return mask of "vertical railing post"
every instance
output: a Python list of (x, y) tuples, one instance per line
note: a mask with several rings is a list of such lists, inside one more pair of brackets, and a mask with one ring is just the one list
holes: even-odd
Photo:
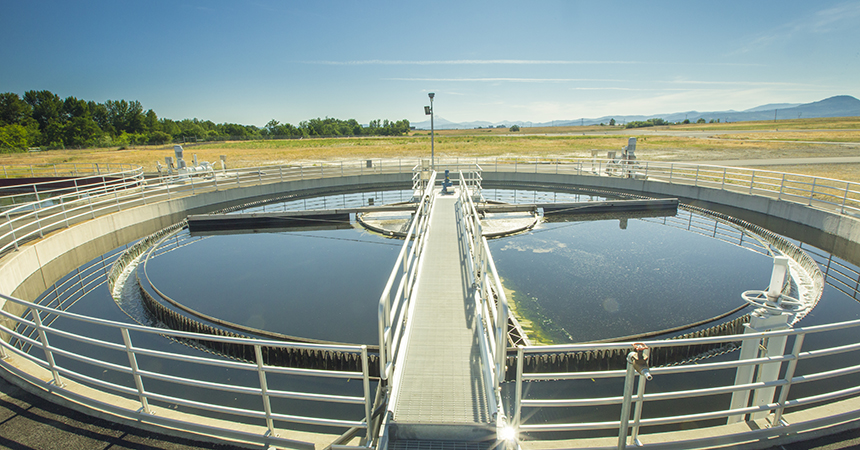
[(814, 177), (813, 180), (812, 186), (810, 191), (808, 203), (808, 206), (812, 206), (811, 205), (815, 191), (815, 190), (817, 179), (818, 178)]
[(781, 182), (780, 189), (778, 196), (778, 200), (781, 200), (781, 197), (783, 193), (785, 187), (785, 183), (786, 175), (787, 174), (783, 173)]
[(14, 244), (15, 250), (18, 251), (19, 249), (18, 242), (15, 233), (15, 229), (10, 218), (9, 213), (7, 210), (6, 215), (6, 221), (10, 228), (10, 230), (12, 234), (12, 241)]
[(727, 174), (727, 168), (724, 167), (723, 172), (723, 174), (721, 182), (721, 189), (725, 190), (725, 185)]
[(850, 184), (850, 182), (846, 182), (845, 194), (844, 195), (841, 204), (840, 214), (844, 214), (844, 210), (849, 190)]
[(372, 440), (370, 435), (371, 431), (372, 401), (371, 396), (369, 376), (369, 364), (367, 350), (367, 346), (362, 344), (361, 349), (362, 371), (362, 377), (365, 405), (365, 416), (366, 440), (369, 444)]
[(31, 309), (38, 335), (44, 351), (46, 359), (53, 377), (53, 382), (55, 386), (62, 387), (64, 386), (59, 376), (58, 370), (48, 340), (47, 333), (45, 332), (43, 324), (41, 320), (39, 309)]
[(700, 166), (697, 165), (696, 167), (696, 171), (694, 183), (694, 186), (698, 187), (698, 183), (699, 177)]
[(138, 392), (139, 399), (143, 411), (148, 414), (152, 414), (149, 408), (148, 402), (140, 373), (138, 364), (131, 341), (130, 335), (127, 328), (124, 327), (120, 329), (127, 354), (135, 385)]
[(622, 407), (619, 429), (618, 446), (618, 450), (625, 450), (627, 443), (627, 436), (629, 428), (630, 413), (632, 398), (632, 393), (635, 373), (632, 360), (635, 354), (634, 352), (629, 352), (627, 358), (627, 368), (625, 378)]
[(669, 184), (670, 182), (671, 184), (673, 174), (673, 170), (674, 164), (670, 163)]
[(195, 194), (194, 177), (193, 176), (189, 176), (190, 183), (191, 185), (192, 195), (196, 195)]
[(756, 172), (753, 170), (751, 174), (750, 187), (749, 193), (751, 196), (754, 188), (754, 181)]
[(272, 416), (271, 406), (268, 391), (266, 376), (261, 348), (259, 344), (254, 345), (255, 356), (261, 391), (266, 420), (269, 436), (274, 436), (274, 426)]
[(796, 335), (792, 353), (793, 359), (788, 362), (784, 379), (786, 384), (781, 387), (778, 402), (778, 406), (774, 411), (773, 425), (775, 426), (781, 422), (781, 417), (787, 400), (792, 378), (793, 378), (798, 361), (798, 357), (805, 337), (805, 333)]
[(521, 419), (522, 383), (523, 370), (524, 348), (521, 344), (517, 346), (516, 368), (515, 397), (514, 403), (512, 424), (517, 432), (521, 424)]
[(647, 379), (640, 374), (637, 376), (638, 381), (637, 398), (634, 410), (634, 415), (631, 438), (633, 445), (642, 446), (638, 439), (640, 419), (641, 419), (641, 415), (644, 404), (644, 392)]

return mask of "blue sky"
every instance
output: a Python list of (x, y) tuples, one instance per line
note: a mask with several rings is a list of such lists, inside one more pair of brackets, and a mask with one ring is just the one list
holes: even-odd
[(271, 119), (294, 124), (313, 117), (355, 118), (363, 124), (375, 119), (423, 121), (428, 92), (435, 92), (436, 115), (452, 121), (546, 121), (628, 114), (648, 114), (749, 108), (769, 103), (805, 103), (840, 94), (860, 96), (860, 1), (817, 1), (625, 2), (605, 1), (465, 2), (213, 0), (132, 1), (0, 0), (4, 19), (0, 32), (0, 93), (47, 89), (59, 95), (103, 102), (109, 99), (138, 100), (161, 117), (205, 119), (262, 126)]

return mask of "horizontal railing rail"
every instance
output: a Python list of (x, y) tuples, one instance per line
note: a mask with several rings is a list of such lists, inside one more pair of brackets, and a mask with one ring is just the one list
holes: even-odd
[(509, 306), (486, 239), (482, 234), (481, 217), (475, 207), (472, 197), (480, 186), (475, 180), (480, 179), (480, 173), (467, 177), (461, 170), (459, 174), (460, 192), (458, 215), (458, 221), (468, 248), (466, 265), (468, 269), (471, 283), (474, 288), (474, 298), (477, 323), (483, 328), (479, 339), (482, 357), (482, 366), (488, 398), (493, 398), (494, 404), (490, 414), (496, 416), (497, 429), (502, 430), (507, 426), (501, 392), (501, 386), (505, 379), (505, 373), (508, 338), (508, 326)]
[[(0, 254), (16, 249), (20, 244), (43, 236), (48, 232), (99, 216), (149, 203), (229, 188), (307, 179), (377, 174), (410, 173), (421, 161), (414, 159), (325, 162), (243, 168), (188, 175), (165, 175), (143, 181), (141, 167), (89, 177), (99, 182), (67, 186), (68, 180), (63, 181), (64, 185), (53, 190), (41, 187), (42, 183), (15, 187), (20, 191), (4, 195), (0, 190)], [(801, 204), (842, 214), (860, 215), (860, 184), (827, 178), (752, 169), (683, 163), (637, 161), (623, 164), (610, 160), (567, 158), (440, 158), (437, 167), (443, 170), (469, 170), (477, 166), (490, 171), (621, 177), (695, 186), (763, 196)], [(115, 166), (95, 165), (98, 171)]]
[[(171, 427), (192, 431), (203, 429), (215, 436), (234, 438), (239, 435), (246, 441), (294, 447), (298, 441), (277, 437), (283, 427), (275, 428), (275, 422), (342, 428), (362, 428), (368, 434), (372, 403), (367, 346), (303, 344), (198, 334), (117, 322), (85, 316), (0, 295), (6, 301), (27, 309), (26, 313), (19, 316), (0, 309), (0, 330), (10, 337), (10, 342), (0, 339), (0, 365), (14, 373), (20, 373), (20, 363), (10, 363), (11, 355), (31, 363), (50, 374), (47, 381), (35, 374), (29, 374), (29, 380), (57, 394), (77, 398), (86, 398), (76, 386), (93, 386), (100, 390), (126, 398), (136, 398), (136, 406), (128, 406), (114, 411), (127, 418), (147, 423), (149, 415), (157, 414), (153, 402), (177, 405), (215, 415), (240, 416), (258, 420), (266, 431), (258, 434), (236, 433), (211, 425), (191, 414), (184, 418), (159, 419), (168, 421)], [(361, 362), (362, 371), (356, 372), (272, 366), (266, 363), (265, 352), (282, 348), (329, 351), (355, 355)], [(186, 340), (246, 345), (254, 349), (254, 361), (231, 360), (213, 355), (199, 356), (193, 354), (135, 346), (130, 333), (168, 337), (177, 341)], [(345, 380), (361, 380), (361, 387), (356, 389), (344, 384), (346, 390), (358, 391), (357, 395), (333, 394), (324, 390), (306, 392), (268, 388), (273, 375), (286, 375), (313, 379), (328, 378)], [(207, 381), (198, 376), (188, 377), (144, 368), (143, 360), (151, 367), (165, 367), (170, 360), (199, 367), (211, 367), (257, 373), (257, 386), (230, 383), (238, 376), (226, 377), (226, 381)], [(302, 415), (303, 409), (296, 406), (292, 412), (272, 407), (272, 399), (289, 399), (337, 405), (348, 404), (363, 406), (353, 419)], [(231, 404), (229, 396), (206, 395), (204, 400), (150, 390), (146, 387), (150, 382), (175, 386), (183, 393), (182, 385), (205, 391), (250, 395), (258, 398), (257, 408)], [(47, 325), (45, 319), (58, 317), (100, 330), (89, 336)], [(125, 383), (82, 373), (81, 367), (95, 368), (97, 373), (111, 371), (126, 377)], [(92, 407), (105, 401), (101, 399), (89, 399)], [(31, 351), (22, 351), (16, 343), (28, 345)], [(32, 329), (37, 333), (20, 333), (18, 329)], [(78, 350), (80, 344), (90, 349), (84, 354)], [(111, 358), (109, 354), (125, 354), (126, 358)], [(104, 340), (107, 335), (114, 335), (115, 341)], [(162, 360), (165, 364), (152, 364)]]
[[(408, 173), (421, 162), (417, 159), (326, 162), (220, 170), (200, 175), (165, 175), (144, 181), (141, 168), (98, 166), (88, 183), (62, 180), (52, 188), (43, 182), (0, 193), (0, 255), (17, 249), (22, 244), (41, 237), (50, 232), (101, 216), (151, 203), (230, 188), (318, 178)], [(637, 161), (622, 163), (613, 160), (545, 158), (500, 158), (439, 158), (437, 168), (458, 171), (462, 168), (479, 166), (486, 171), (629, 178), (660, 183), (680, 184), (767, 197), (775, 200), (797, 203), (838, 214), (857, 216), (860, 211), (860, 184), (826, 178), (753, 169), (682, 163)], [(412, 245), (404, 247), (386, 290), (387, 301), (382, 302), (380, 340), (388, 342), (388, 347), (380, 350), (380, 369), (383, 377), (390, 376), (405, 312), (404, 308), (420, 243), (422, 222), (419, 218), (412, 226), (416, 228)], [(58, 316), (47, 307), (44, 317), (32, 312), (12, 317), (4, 312), (5, 324), (17, 319), (21, 329), (3, 329), (16, 342), (33, 347), (26, 353), (4, 341), (2, 352), (29, 359), (35, 348), (53, 356), (54, 348), (45, 343), (50, 335), (62, 340), (74, 340), (51, 324)], [(782, 399), (755, 409), (725, 409), (682, 419), (689, 420), (731, 416), (764, 410), (777, 411), (857, 395), (853, 389), (842, 389), (807, 398)], [(83, 364), (101, 364), (116, 371), (162, 382), (190, 382), (186, 379), (172, 379), (111, 362), (97, 360), (60, 348), (56, 355)], [(768, 385), (788, 394), (790, 385), (815, 382), (837, 374), (856, 373), (855, 366), (846, 366), (837, 370), (781, 379)], [(105, 382), (55, 364), (47, 357), (33, 362), (51, 372), (55, 382), (61, 376), (102, 387)], [(496, 323), (488, 348), (496, 353), (505, 346), (497, 342), (502, 333), (497, 326), (503, 311), (493, 311), (489, 300), (484, 300), (487, 309), (481, 311), (486, 320)], [(822, 356), (818, 350), (801, 353), (798, 346), (797, 352), (784, 354), (787, 359), (767, 360), (789, 366), (799, 360)], [(655, 393), (632, 394), (630, 406), (639, 410), (647, 402), (662, 399)], [(646, 418), (634, 423), (633, 428), (669, 423), (675, 418)], [(495, 307), (499, 308), (504, 295), (497, 279), (484, 291), (496, 293)], [(762, 389), (765, 385), (752, 384), (718, 388), (714, 392)], [(660, 346), (700, 344), (692, 341), (656, 341), (646, 344)], [(523, 423), (521, 430), (539, 432), (555, 426)], [(580, 351), (571, 347), (543, 347), (533, 350), (529, 347), (523, 351)], [(66, 176), (58, 168), (53, 176), (33, 168), (27, 177)], [(627, 371), (592, 373), (592, 377), (626, 377)], [(103, 388), (127, 395), (132, 387), (109, 384)], [(798, 335), (836, 330), (798, 328), (790, 332)], [(764, 338), (752, 334), (725, 338), (722, 342)], [(688, 224), (689, 228), (716, 236), (724, 232)], [(176, 337), (217, 341), (221, 337), (193, 335)], [(474, 243), (473, 254), (480, 256), (486, 251), (484, 243)], [(516, 407), (538, 407), (535, 399), (526, 398)], [(200, 402), (178, 399), (187, 407), (198, 408)], [(476, 272), (482, 276), (493, 271), (488, 263)], [(143, 390), (143, 397), (166, 401), (156, 394)], [(131, 346), (130, 354), (151, 356), (141, 349)], [(212, 406), (212, 412), (236, 412), (227, 407)], [(525, 374), (523, 380), (538, 380), (539, 374)], [(672, 393), (681, 397), (709, 391)], [(272, 421), (290, 421), (272, 412)], [(670, 373), (656, 368), (651, 370), (654, 376)], [(262, 372), (275, 373), (275, 369), (263, 364)], [(90, 288), (88, 282), (81, 282), (81, 292)], [(84, 339), (80, 343), (95, 346), (97, 342)], [(43, 307), (27, 304), (28, 312)], [(477, 178), (463, 183), (479, 184), (482, 180)], [(588, 424), (577, 424), (576, 429), (589, 428)], [(3, 295), (7, 302), (21, 302)], [(683, 365), (684, 370), (693, 371), (692, 365)], [(856, 284), (856, 280), (848, 279), (843, 284)], [(559, 374), (552, 373), (547, 378), (557, 379)], [(132, 332), (144, 332), (133, 327), (127, 327)], [(162, 328), (149, 333), (167, 333)], [(627, 390), (620, 397), (624, 405)], [(751, 364), (764, 364), (751, 359)], [(611, 397), (611, 405), (619, 398)], [(503, 364), (496, 372), (503, 373)], [(587, 349), (600, 350), (592, 345)]]
[[(516, 359), (516, 377), (513, 421), (520, 433), (565, 432), (602, 430), (619, 430), (618, 448), (624, 448), (628, 443), (627, 429), (632, 429), (630, 439), (638, 445), (641, 427), (676, 424), (686, 422), (719, 419), (765, 411), (774, 413), (774, 426), (788, 426), (780, 420), (785, 409), (818, 404), (842, 399), (860, 394), (860, 388), (829, 390), (822, 394), (790, 399), (789, 394), (791, 386), (807, 383), (821, 382), (834, 377), (860, 373), (860, 365), (852, 365), (796, 376), (795, 369), (798, 361), (806, 360), (860, 351), (860, 344), (847, 344), (804, 351), (802, 347), (806, 335), (834, 332), (847, 329), (860, 329), (860, 320), (846, 322), (740, 335), (685, 339), (645, 341), (637, 344), (653, 348), (747, 341), (764, 342), (775, 337), (794, 336), (794, 345), (783, 354), (762, 356), (743, 360), (710, 362), (651, 368), (645, 373), (637, 374), (633, 358), (628, 357), (627, 369), (564, 373), (554, 372), (523, 373), (524, 355), (551, 352), (599, 351), (631, 349), (631, 355), (635, 354), (633, 343), (587, 344), (518, 347)], [(684, 388), (673, 390), (663, 383), (659, 392), (646, 393), (646, 381), (653, 377), (723, 370), (737, 370), (742, 367), (775, 364), (784, 366), (781, 378), (774, 381), (733, 384), (735, 377), (726, 377), (730, 384), (714, 385), (706, 378), (690, 377), (691, 383), (683, 383)], [(643, 418), (643, 412), (650, 402), (707, 397), (743, 391), (765, 390), (769, 388), (779, 388), (775, 400), (764, 404), (732, 409), (728, 405), (713, 404), (706, 412), (672, 415), (672, 409), (661, 405), (654, 408), (655, 416)], [(558, 382), (597, 379), (624, 379), (617, 395), (608, 397), (562, 398), (557, 397), (537, 398), (523, 395), (524, 385), (531, 381)], [(556, 423), (527, 423), (523, 409), (530, 408), (590, 407), (608, 405), (621, 406), (621, 419), (612, 421)], [(697, 446), (714, 445), (706, 441), (700, 441)], [(635, 393), (633, 378), (639, 378)]]
[(426, 236), (429, 226), (429, 218), (434, 203), (432, 195), (435, 183), (436, 173), (433, 172), (423, 192), (414, 216), (404, 239), (403, 244), (378, 302), (379, 369), (380, 375), (384, 383), (390, 382), (400, 350), (414, 285), (417, 280), (418, 261), (423, 253)]

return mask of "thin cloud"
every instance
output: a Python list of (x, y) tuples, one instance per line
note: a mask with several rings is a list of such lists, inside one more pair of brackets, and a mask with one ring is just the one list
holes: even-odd
[(849, 26), (853, 26), (860, 15), (860, 3), (854, 2), (846, 2), (836, 6), (818, 11), (812, 16), (788, 22), (771, 30), (752, 36), (747, 43), (728, 55), (732, 56), (766, 48), (777, 42), (783, 42), (793, 38), (798, 35), (815, 33), (820, 34), (831, 32), (837, 29), (837, 24), (847, 21)]
[(313, 60), (297, 61), (297, 63), (315, 65), (354, 66), (371, 65), (382, 65), (386, 66), (401, 65), (416, 65), (420, 66), (431, 65), (672, 65), (707, 66), (757, 67), (765, 65), (756, 63), (746, 63), (686, 62), (642, 61), (632, 61), (610, 60), (606, 61), (594, 60), (516, 60), (512, 59), (470, 60), (391, 60), (373, 59), (369, 60), (336, 61), (332, 60)]
[(603, 61), (581, 60), (507, 60), (503, 59), (483, 60), (386, 60), (375, 59), (371, 60), (335, 61), (330, 60), (298, 61), (304, 64), (333, 65), (577, 65), (624, 64), (643, 64), (643, 62), (637, 61)]
[[(744, 86), (771, 87), (821, 87), (823, 86), (786, 82), (768, 82), (731, 80), (727, 81), (687, 80), (635, 80), (613, 79), (573, 78), (541, 78), (499, 77), (449, 78), (427, 77), (394, 77), (390, 78), (383, 78), (384, 81), (408, 81), (431, 82), (503, 82), (526, 83), (580, 83), (584, 82), (609, 83), (634, 83), (639, 85), (656, 84), (683, 85)], [(601, 89), (629, 90), (644, 89), (640, 87), (606, 86), (580, 87), (580, 89), (594, 90)]]
[(531, 83), (547, 83), (570, 82), (627, 82), (627, 80), (597, 79), (552, 78), (522, 78), (500, 77), (453, 78), (432, 78), (410, 77), (404, 78), (384, 78), (383, 81), (410, 81), (433, 82), (508, 82)]

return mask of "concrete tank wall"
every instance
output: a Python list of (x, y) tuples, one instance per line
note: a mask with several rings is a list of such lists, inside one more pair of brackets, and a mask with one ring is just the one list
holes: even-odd
[(33, 301), (55, 282), (76, 268), (114, 249), (180, 221), (190, 214), (197, 214), (291, 192), (312, 195), (338, 190), (385, 189), (411, 187), (411, 173), (312, 179), (236, 188), (205, 193), (141, 206), (99, 217), (77, 225), (51, 233), (44, 238), (22, 246), (19, 251), (5, 255), (0, 262), (0, 292), (24, 300)]

